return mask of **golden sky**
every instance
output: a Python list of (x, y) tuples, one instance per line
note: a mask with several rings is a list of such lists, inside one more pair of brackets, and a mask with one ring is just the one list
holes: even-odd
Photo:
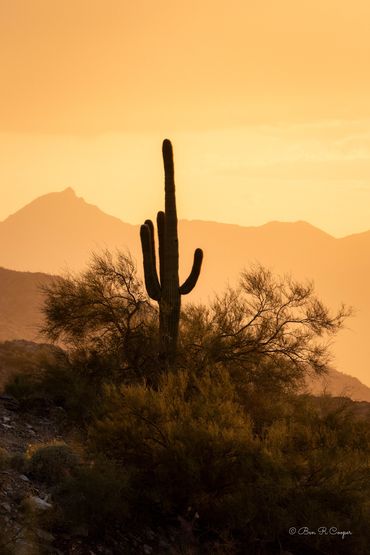
[(160, 142), (165, 136), (173, 139), (175, 149), (180, 217), (258, 225), (270, 220), (306, 220), (337, 236), (370, 229), (370, 32), (370, 3), (366, 0), (213, 0), (0, 0), (0, 178), (2, 194), (0, 220), (41, 194), (71, 186), (88, 201), (129, 222), (138, 223), (162, 205)]

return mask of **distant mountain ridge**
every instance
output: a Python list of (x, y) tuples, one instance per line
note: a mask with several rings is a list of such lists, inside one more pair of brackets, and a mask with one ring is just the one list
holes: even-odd
[(89, 253), (97, 248), (107, 246), (112, 247), (113, 238), (117, 243), (124, 232), (124, 240), (132, 241), (136, 232), (136, 227), (122, 222), (117, 218), (105, 214), (97, 207), (89, 204), (75, 194), (71, 187), (59, 193), (50, 193), (36, 199), (0, 223), (0, 264), (8, 268), (23, 271), (45, 271), (51, 273), (60, 273), (63, 268), (81, 269), (86, 263)]
[[(179, 224), (180, 246), (180, 273), (183, 280), (188, 275), (192, 262), (192, 255), (196, 247), (201, 247), (205, 254), (203, 267), (199, 281), (193, 293), (188, 298), (189, 302), (206, 301), (216, 292), (221, 292), (227, 283), (235, 284), (242, 269), (259, 262), (278, 273), (290, 273), (299, 280), (312, 279), (315, 283), (317, 293), (324, 302), (334, 309), (342, 302), (354, 306), (357, 315), (347, 322), (348, 329), (340, 333), (334, 347), (335, 357), (334, 366), (343, 372), (356, 376), (370, 385), (369, 365), (370, 355), (369, 329), (370, 315), (370, 296), (367, 289), (370, 279), (370, 231), (337, 239), (305, 222), (270, 222), (258, 227), (248, 227), (210, 222), (181, 220)], [(104, 249), (129, 249), (136, 260), (140, 273), (142, 268), (139, 226), (128, 224), (101, 211), (98, 207), (90, 205), (69, 188), (59, 193), (51, 193), (38, 198), (0, 223), (0, 265), (16, 270), (53, 273), (61, 273), (64, 269), (81, 270), (86, 264), (92, 251)], [(148, 217), (155, 217), (158, 205)]]
[(17, 339), (24, 339), (32, 341), (37, 341), (41, 339), (39, 331), (42, 323), (41, 309), (43, 301), (43, 296), (41, 291), (41, 287), (48, 284), (52, 281), (53, 276), (42, 273), (21, 272), (0, 268), (0, 342), (3, 341)]

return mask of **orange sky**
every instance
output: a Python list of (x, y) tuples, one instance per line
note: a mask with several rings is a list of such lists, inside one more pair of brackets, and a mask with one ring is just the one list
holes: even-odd
[(174, 140), (181, 216), (256, 225), (272, 220), (304, 219), (337, 236), (370, 228), (370, 71), (370, 3), (366, 0), (265, 0), (199, 0), (195, 1), (139, 0), (0, 0), (0, 177), (2, 192), (0, 220), (38, 195), (72, 186), (80, 196), (129, 222), (139, 223), (157, 207), (162, 198), (160, 148), (161, 139), (167, 136)]

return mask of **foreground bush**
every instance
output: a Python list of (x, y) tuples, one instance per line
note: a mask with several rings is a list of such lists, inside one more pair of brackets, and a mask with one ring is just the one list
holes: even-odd
[[(102, 452), (127, 472), (130, 489), (137, 492), (129, 510), (156, 525), (184, 523), (202, 545), (231, 536), (241, 552), (256, 553), (275, 553), (280, 544), (294, 553), (314, 553), (316, 549), (323, 553), (365, 552), (366, 541), (370, 541), (368, 526), (370, 484), (369, 461), (369, 425), (356, 420), (340, 407), (316, 407), (309, 398), (286, 399), (286, 415), (276, 419), (256, 436), (253, 430), (253, 413), (241, 404), (235, 387), (226, 371), (215, 369), (201, 377), (194, 377), (184, 372), (164, 376), (157, 391), (141, 384), (109, 390), (108, 415), (89, 430), (91, 443), (97, 451)], [(288, 535), (292, 526), (316, 530), (320, 527), (333, 527), (353, 533), (345, 541), (328, 535), (304, 536)]]
[(74, 468), (73, 472), (63, 478), (54, 490), (53, 496), (55, 507), (51, 529), (85, 535), (91, 538), (103, 538), (113, 534), (119, 530), (125, 530), (129, 527), (130, 519), (130, 497), (132, 497), (128, 483), (126, 472), (114, 463), (103, 457), (98, 457), (94, 462), (86, 463)]
[(46, 413), (53, 407), (58, 406), (65, 410), (64, 415), (66, 419), (80, 426), (86, 424), (98, 411), (103, 390), (103, 386), (107, 367), (109, 368), (109, 357), (103, 357), (99, 354), (80, 349), (69, 353), (65, 352), (51, 364), (45, 364), (35, 373), (20, 373), (13, 376), (6, 386), (5, 391), (16, 398), (19, 402), (21, 410)]
[(29, 447), (26, 456), (26, 471), (32, 478), (50, 485), (55, 485), (65, 478), (70, 476), (77, 468), (79, 464), (79, 457), (65, 444), (58, 442), (43, 445), (37, 444)]

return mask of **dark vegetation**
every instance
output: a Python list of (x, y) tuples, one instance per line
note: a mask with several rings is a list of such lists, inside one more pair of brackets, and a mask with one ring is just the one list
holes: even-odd
[[(161, 305), (161, 290), (154, 297), (149, 291), (159, 281), (154, 272), (153, 224), (146, 222), (142, 232), (143, 246), (154, 284), (146, 283), (149, 293), (160, 304), (153, 306), (137, 276), (134, 261), (125, 253), (95, 255), (85, 273), (58, 278), (46, 288), (44, 336), (64, 346), (41, 361), (36, 372), (22, 372), (7, 387), (25, 411), (41, 410), (60, 406), (66, 427), (75, 431), (74, 441), (31, 446), (15, 463), (26, 475), (48, 486), (54, 503), (40, 518), (42, 526), (56, 537), (84, 537), (87, 554), (95, 542), (103, 542), (109, 553), (286, 554), (368, 554), (370, 505), (369, 441), (370, 431), (368, 417), (355, 413), (349, 400), (302, 395), (301, 388), (307, 375), (325, 373), (330, 366), (329, 343), (351, 311), (342, 306), (334, 315), (316, 298), (311, 283), (298, 283), (288, 276), (278, 277), (259, 265), (242, 273), (238, 289), (229, 289), (209, 306), (186, 305), (180, 314), (179, 292)], [(194, 284), (201, 268), (197, 256), (189, 280)], [(165, 255), (160, 268), (161, 287), (166, 284), (165, 268), (168, 261)], [(159, 235), (163, 223), (159, 215)]]
[[(159, 358), (158, 309), (150, 303), (136, 275), (134, 263), (126, 254), (94, 256), (88, 270), (80, 275), (56, 279), (47, 289), (44, 332), (50, 339), (63, 341), (64, 348), (40, 364), (38, 372), (19, 374), (7, 388), (32, 410), (32, 397), (63, 408), (64, 417), (80, 434), (74, 446), (46, 445), (27, 454), (26, 473), (49, 484), (55, 504), (45, 525), (53, 533), (79, 534), (83, 529), (90, 541), (106, 541), (116, 553), (125, 552), (119, 543), (127, 531), (140, 535), (140, 530), (154, 530), (157, 539), (151, 544), (155, 553), (294, 553), (366, 553), (370, 540), (368, 527), (370, 482), (368, 418), (356, 415), (349, 400), (298, 394), (299, 388), (307, 373), (325, 372), (329, 363), (327, 340), (337, 332), (348, 312), (344, 307), (332, 315), (314, 295), (312, 284), (300, 284), (288, 277), (278, 278), (260, 266), (243, 273), (238, 290), (229, 289), (209, 307), (188, 305), (182, 309), (176, 367), (164, 371)], [(288, 535), (292, 526), (317, 530), (321, 526), (352, 532), (344, 539), (330, 535)]]

